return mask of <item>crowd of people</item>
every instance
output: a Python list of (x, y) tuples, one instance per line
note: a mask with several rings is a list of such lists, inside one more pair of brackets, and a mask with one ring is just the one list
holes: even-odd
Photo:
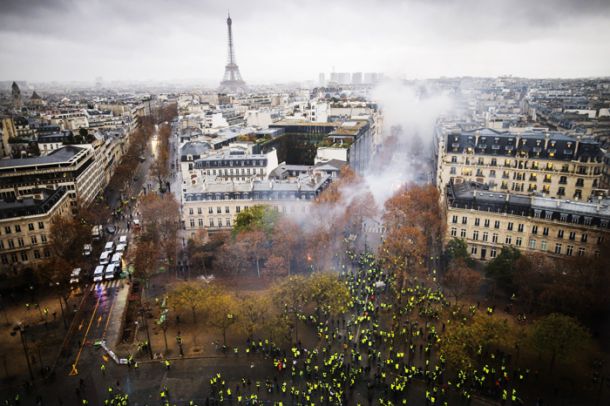
[(452, 374), (448, 372), (444, 355), (440, 350), (442, 335), (451, 319), (443, 320), (443, 315), (451, 314), (448, 302), (439, 288), (434, 289), (419, 283), (400, 289), (396, 287), (394, 278), (380, 267), (372, 254), (357, 255), (348, 251), (348, 264), (342, 266), (340, 277), (348, 286), (351, 295), (350, 310), (344, 315), (334, 318), (322, 311), (314, 311), (309, 315), (301, 314), (299, 319), (317, 332), (317, 342), (308, 348), (299, 341), (289, 349), (281, 349), (268, 340), (247, 340), (247, 353), (261, 353), (272, 362), (275, 371), (272, 376), (253, 380), (245, 375), (240, 382), (227, 382), (220, 373), (210, 379), (210, 396), (205, 403), (218, 404), (233, 402), (240, 404), (377, 404), (384, 405), (407, 404), (408, 399), (414, 399), (415, 404), (442, 405), (460, 403), (468, 405), (476, 394), (483, 394), (516, 404), (521, 403), (517, 386), (525, 379), (526, 372), (510, 372), (506, 357), (480, 351), (480, 359), (490, 359), (481, 369), (460, 370)]
[[(312, 303), (298, 315), (299, 323), (308, 326), (314, 337), (285, 346), (278, 345), (268, 338), (248, 338), (242, 348), (233, 347), (234, 356), (254, 361), (262, 358), (272, 372), (265, 376), (247, 370), (243, 377), (224, 378), (222, 370), (209, 379), (209, 392), (188, 403), (209, 405), (232, 404), (272, 404), (276, 405), (313, 404), (376, 404), (383, 405), (422, 404), (431, 405), (470, 404), (474, 396), (484, 395), (511, 404), (521, 404), (519, 389), (530, 371), (510, 370), (510, 356), (481, 348), (478, 352), (478, 363), (467, 369), (449, 369), (441, 345), (447, 325), (459, 318), (472, 316), (479, 311), (476, 306), (470, 306), (465, 316), (454, 311), (438, 286), (415, 280), (401, 288), (393, 275), (383, 269), (377, 262), (373, 254), (356, 254), (348, 250), (345, 263), (341, 267), (339, 278), (348, 288), (350, 295), (347, 312), (334, 316), (326, 309), (312, 309)], [(128, 405), (127, 395), (109, 390), (104, 404)], [(176, 404), (166, 387), (159, 391), (159, 399), (162, 405)], [(161, 365), (169, 371), (171, 365), (167, 361)]]

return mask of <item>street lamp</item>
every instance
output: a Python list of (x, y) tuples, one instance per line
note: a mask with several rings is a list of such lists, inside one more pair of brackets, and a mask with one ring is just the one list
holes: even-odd
[(15, 336), (17, 332), (17, 330), (20, 334), (21, 341), (23, 346), (23, 349), (27, 364), (29, 373), (31, 379), (34, 380), (34, 376), (32, 370), (29, 357), (28, 349), (27, 347), (25, 338), (24, 333), (27, 328), (27, 324), (25, 327), (22, 323), (20, 323), (15, 326), (14, 327), (12, 331), (10, 332), (11, 336)]

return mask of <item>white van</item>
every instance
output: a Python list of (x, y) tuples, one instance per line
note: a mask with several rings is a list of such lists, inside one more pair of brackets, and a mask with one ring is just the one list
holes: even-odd
[(127, 236), (125, 235), (121, 235), (119, 238), (119, 243), (122, 244), (126, 245), (128, 244), (127, 240)]
[(104, 251), (100, 256), (99, 263), (101, 265), (107, 265), (109, 262), (112, 252), (108, 251)]
[(101, 265), (95, 268), (93, 276), (93, 282), (100, 282), (103, 280), (104, 270), (105, 266)]
[(106, 268), (106, 270), (104, 275), (104, 279), (106, 280), (110, 280), (114, 279), (115, 269), (115, 264), (109, 264)]
[(113, 241), (109, 241), (105, 244), (104, 251), (108, 251), (112, 252), (114, 248), (114, 244)]
[(113, 255), (111, 260), (110, 263), (113, 264), (117, 265), (120, 269), (120, 266), (123, 254), (122, 252), (118, 252)]

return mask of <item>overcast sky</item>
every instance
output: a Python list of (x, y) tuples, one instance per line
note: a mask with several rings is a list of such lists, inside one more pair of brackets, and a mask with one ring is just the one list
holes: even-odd
[(508, 74), (532, 77), (610, 76), (610, 0), (223, 0), (0, 0), (0, 80), (57, 81), (76, 80), (93, 81), (96, 75), (108, 80), (160, 80), (193, 79), (206, 84), (216, 84), (222, 79), (227, 52), (226, 13), (231, 10), (237, 61), (243, 77), (248, 83), (269, 83), (317, 78), (318, 72), (379, 71), (395, 77), (414, 78), (469, 75), (492, 76)]

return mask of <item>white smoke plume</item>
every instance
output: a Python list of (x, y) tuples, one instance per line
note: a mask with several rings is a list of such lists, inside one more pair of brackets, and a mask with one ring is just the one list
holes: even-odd
[(424, 86), (407, 85), (400, 81), (386, 81), (377, 86), (372, 93), (372, 100), (380, 106), (383, 118), (383, 129), (377, 152), (373, 157), (371, 165), (363, 176), (379, 207), (382, 207), (389, 197), (404, 184), (413, 182), (420, 183), (431, 181), (433, 176), (432, 155), (434, 128), (438, 118), (452, 110), (453, 101), (447, 94), (441, 93)]

